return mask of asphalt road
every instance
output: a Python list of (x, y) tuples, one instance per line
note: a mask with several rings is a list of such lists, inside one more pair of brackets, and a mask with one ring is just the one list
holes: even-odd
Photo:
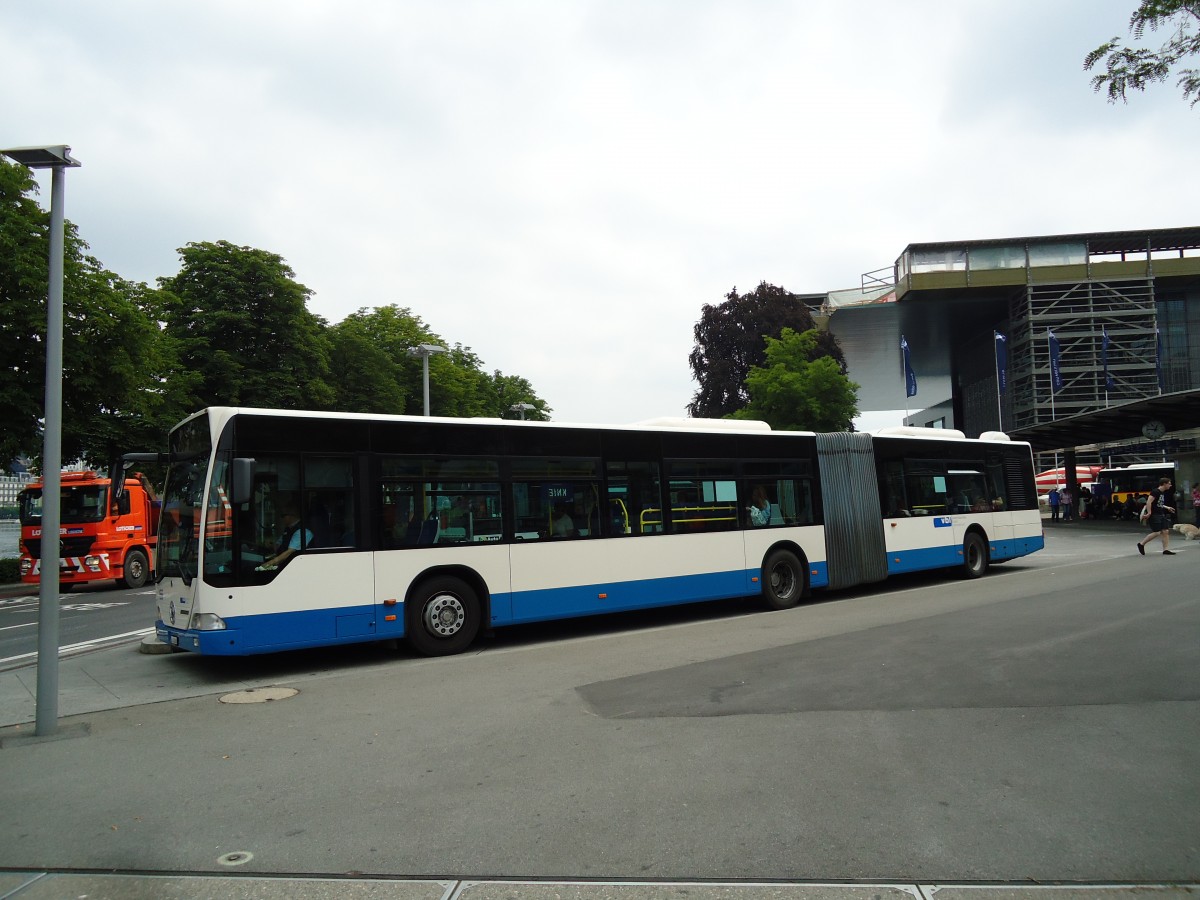
[[(429, 660), (375, 648), (231, 660), (175, 655), (143, 657), (148, 678), (210, 684), (211, 694), (89, 714), (87, 737), (3, 752), (5, 775), (0, 781), (0, 866), (204, 872), (226, 851), (249, 852), (256, 872), (472, 877), (1047, 882), (1197, 882), (1200, 878), (1200, 543), (1180, 544), (1177, 557), (1135, 554), (1136, 529), (1052, 531), (1048, 551), (972, 582), (926, 577), (898, 580), (881, 589), (842, 592), (793, 611), (745, 614), (731, 605), (502, 632), (463, 657)], [(298, 695), (270, 703), (222, 705), (216, 693), (235, 682), (297, 687)]]
[[(110, 581), (80, 586), (59, 596), (59, 643), (61, 647), (84, 647), (153, 628), (155, 616), (154, 590), (151, 584), (137, 590), (128, 590)], [(38, 585), (17, 586), (9, 585), (0, 590), (0, 670), (33, 663), (36, 657), (38, 621)]]

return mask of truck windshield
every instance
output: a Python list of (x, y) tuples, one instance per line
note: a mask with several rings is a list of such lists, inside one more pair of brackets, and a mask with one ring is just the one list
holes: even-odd
[[(63, 487), (60, 494), (60, 521), (63, 525), (102, 521), (107, 509), (108, 488), (104, 486), (89, 485), (78, 487)], [(20, 520), (23, 525), (37, 525), (41, 523), (43, 512), (43, 491), (39, 488), (30, 488), (20, 494), (19, 509)]]
[(207, 418), (201, 417), (185, 424), (171, 434), (171, 456), (173, 460), (168, 472), (162, 501), (157, 552), (157, 571), (161, 577), (178, 577), (190, 584), (197, 574), (201, 518), (205, 503), (205, 489), (211, 453)]

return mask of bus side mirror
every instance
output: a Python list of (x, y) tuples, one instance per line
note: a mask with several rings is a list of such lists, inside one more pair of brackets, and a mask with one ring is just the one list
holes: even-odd
[(252, 499), (255, 473), (255, 458), (234, 458), (233, 465), (230, 503), (236, 507), (248, 502)]

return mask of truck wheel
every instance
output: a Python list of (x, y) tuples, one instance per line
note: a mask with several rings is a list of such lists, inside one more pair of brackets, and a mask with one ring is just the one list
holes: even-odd
[(409, 644), (418, 653), (428, 656), (448, 655), (462, 652), (470, 646), (478, 633), (481, 618), (480, 605), (474, 590), (458, 578), (439, 575), (419, 585), (406, 605), (406, 631)]
[(775, 611), (795, 607), (804, 593), (805, 575), (799, 559), (794, 553), (786, 550), (777, 550), (769, 555), (762, 568), (762, 596), (767, 607)]
[(148, 580), (149, 572), (147, 555), (141, 549), (132, 549), (126, 555), (123, 570), (122, 582), (126, 588), (135, 589), (144, 586)]

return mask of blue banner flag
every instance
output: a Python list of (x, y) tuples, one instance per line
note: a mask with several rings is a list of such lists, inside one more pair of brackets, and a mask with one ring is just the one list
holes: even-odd
[(1007, 365), (1006, 336), (998, 332), (994, 332), (995, 344), (995, 351), (997, 370), (998, 388), (998, 392), (1002, 395), (1006, 393), (1007, 383)]
[(902, 334), (900, 345), (902, 353), (902, 357), (904, 376), (906, 388), (906, 397), (914, 397), (917, 393), (917, 380), (911, 365), (909, 345)]
[(1102, 325), (1102, 363), (1105, 391), (1111, 391), (1114, 387), (1114, 380), (1109, 372), (1108, 365), (1108, 355), (1109, 339), (1105, 328)]
[(1060, 367), (1060, 348), (1059, 341), (1050, 329), (1047, 329), (1050, 360), (1052, 387), (1052, 393), (1057, 393), (1063, 388), (1063, 380)]

